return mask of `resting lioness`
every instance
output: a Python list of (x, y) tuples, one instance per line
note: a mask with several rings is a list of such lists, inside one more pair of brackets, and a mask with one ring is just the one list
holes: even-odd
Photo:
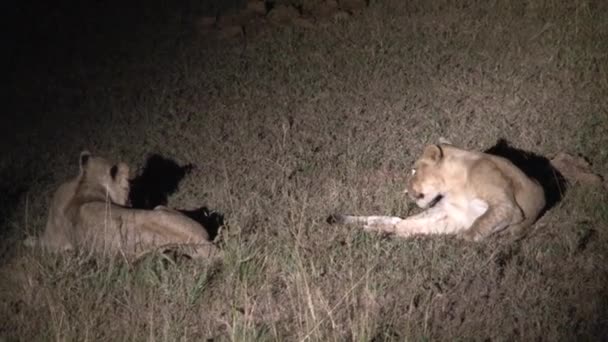
[(545, 206), (545, 197), (543, 189), (536, 181), (528, 177), (518, 168), (505, 158), (479, 152), (463, 150), (449, 144), (427, 145), (422, 155), (414, 164), (407, 182), (406, 191), (411, 199), (421, 208), (425, 209), (422, 213), (403, 219), (398, 217), (382, 216), (358, 216), (334, 215), (330, 217), (329, 222), (346, 223), (363, 223), (365, 229), (386, 232), (405, 237), (415, 234), (456, 234), (464, 239), (478, 241), (496, 232), (507, 229), (516, 234), (533, 224)]
[(140, 254), (155, 247), (175, 247), (192, 257), (205, 257), (218, 255), (218, 250), (209, 240), (209, 235), (201, 225), (180, 213), (165, 207), (158, 207), (153, 210), (140, 210), (127, 207), (129, 195), (129, 167), (124, 163), (114, 164), (103, 158), (91, 156), (89, 152), (85, 151), (80, 154), (80, 172), (75, 178), (61, 185), (55, 193), (50, 204), (46, 227), (42, 235), (37, 239), (33, 237), (26, 239), (26, 245), (39, 245), (51, 250), (67, 250), (78, 246), (91, 249), (97, 252), (122, 253), (126, 255)]

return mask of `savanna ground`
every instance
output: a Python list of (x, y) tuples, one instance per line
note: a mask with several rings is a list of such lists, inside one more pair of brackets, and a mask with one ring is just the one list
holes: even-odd
[[(602, 189), (573, 185), (561, 201), (546, 214), (525, 239), (511, 245), (497, 238), (481, 243), (466, 243), (450, 237), (422, 237), (398, 240), (362, 232), (358, 227), (330, 226), (324, 222), (330, 212), (407, 215), (413, 207), (402, 194), (405, 172), (424, 145), (443, 136), (463, 147), (485, 150), (502, 137), (517, 147), (549, 157), (561, 150), (587, 156), (598, 174), (608, 172), (608, 8), (603, 1), (407, 1), (372, 1), (362, 14), (310, 29), (275, 25), (256, 37), (221, 40), (200, 36), (191, 26), (192, 19), (207, 9), (193, 1), (181, 5), (149, 3), (120, 8), (105, 3), (28, 5), (5, 13), (14, 33), (9, 40), (8, 88), (2, 124), (0, 176), (2, 241), (0, 272), (0, 335), (1, 340), (336, 340), (593, 340), (608, 335), (608, 200)], [(50, 194), (59, 183), (77, 172), (77, 155), (84, 148), (140, 166), (152, 152), (195, 167), (169, 201), (171, 207), (190, 208), (205, 205), (226, 214), (222, 243), (227, 255), (222, 262), (172, 261), (154, 255), (137, 262), (92, 257), (85, 253), (47, 254), (22, 248), (18, 241), (43, 229)]]

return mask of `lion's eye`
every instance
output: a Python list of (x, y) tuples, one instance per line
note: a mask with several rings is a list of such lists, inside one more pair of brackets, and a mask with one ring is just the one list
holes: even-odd
[(416, 173), (418, 171), (414, 168), (412, 168), (411, 170), (411, 174), (413, 177)]
[(117, 171), (118, 171), (118, 167), (115, 165), (113, 166), (112, 166), (110, 170), (110, 174), (112, 178), (112, 179), (116, 179)]

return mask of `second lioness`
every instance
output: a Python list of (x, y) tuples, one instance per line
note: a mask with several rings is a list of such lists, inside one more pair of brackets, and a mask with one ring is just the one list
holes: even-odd
[(406, 237), (416, 234), (456, 234), (465, 239), (477, 241), (501, 230), (508, 229), (515, 235), (533, 224), (545, 206), (545, 195), (542, 187), (505, 158), (474, 151), (467, 151), (448, 144), (428, 145), (422, 155), (414, 164), (407, 182), (407, 194), (424, 212), (405, 218), (386, 216), (361, 216), (333, 215), (329, 220), (339, 223), (364, 223), (364, 229), (380, 231)]
[(129, 167), (124, 163), (113, 163), (104, 158), (93, 156), (86, 151), (80, 154), (80, 172), (76, 177), (61, 185), (55, 193), (51, 201), (45, 230), (39, 238), (31, 237), (26, 240), (26, 245), (38, 245), (51, 250), (64, 250), (80, 247), (97, 252), (112, 253), (121, 253), (125, 255), (136, 255), (157, 247), (177, 248), (193, 257), (202, 257), (219, 256), (219, 251), (209, 240), (209, 235), (200, 224), (177, 211), (164, 207), (158, 207), (153, 210), (132, 209), (127, 206), (129, 191)]

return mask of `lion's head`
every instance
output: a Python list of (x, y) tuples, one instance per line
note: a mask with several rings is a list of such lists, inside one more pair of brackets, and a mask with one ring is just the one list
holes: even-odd
[(101, 193), (109, 198), (113, 203), (123, 206), (127, 206), (128, 202), (130, 188), (129, 179), (129, 167), (124, 163), (113, 163), (101, 157), (94, 157), (87, 150), (80, 153), (80, 174), (82, 186), (90, 187), (94, 190)]
[(428, 145), (425, 149), (421, 157), (414, 163), (407, 181), (406, 191), (411, 199), (421, 208), (425, 208), (435, 203), (441, 196), (442, 190), (445, 186), (441, 168), (441, 164), (443, 160), (443, 151), (440, 145)]

